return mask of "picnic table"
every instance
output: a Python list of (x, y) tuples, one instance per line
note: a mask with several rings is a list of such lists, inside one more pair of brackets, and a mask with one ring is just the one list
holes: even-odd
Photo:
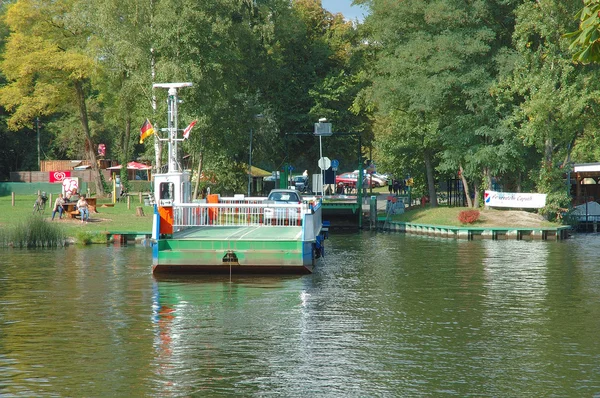
[[(62, 205), (65, 211), (65, 214), (67, 214), (69, 218), (75, 218), (79, 215), (79, 211), (76, 208), (77, 203), (78, 202), (74, 201), (72, 202), (68, 202)], [(96, 202), (97, 198), (85, 198), (88, 203), (88, 207), (90, 214), (93, 213), (99, 213), (96, 209)]]

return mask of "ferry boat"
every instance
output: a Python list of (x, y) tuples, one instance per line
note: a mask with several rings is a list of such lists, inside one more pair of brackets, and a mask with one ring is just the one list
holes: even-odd
[(262, 197), (208, 195), (205, 200), (191, 202), (191, 181), (189, 173), (179, 169), (177, 159), (177, 142), (182, 140), (177, 137), (177, 89), (188, 86), (192, 83), (166, 83), (153, 86), (168, 89), (168, 139), (169, 147), (168, 173), (154, 174), (154, 188), (155, 208), (153, 218), (153, 273), (192, 273), (196, 272), (225, 273), (310, 273), (323, 255), (327, 228), (323, 228), (321, 199), (317, 197), (304, 198), (296, 203), (269, 201)]

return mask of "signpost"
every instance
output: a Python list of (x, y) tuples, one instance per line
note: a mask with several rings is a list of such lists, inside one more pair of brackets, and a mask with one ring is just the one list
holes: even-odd
[(331, 167), (334, 172), (337, 171), (337, 170), (339, 166), (339, 161), (335, 159), (331, 161)]
[(328, 157), (321, 157), (318, 163), (318, 167), (322, 170), (326, 170), (330, 168), (333, 165)]
[[(332, 136), (332, 130), (331, 132), (332, 124), (330, 123), (326, 123), (326, 118), (320, 118), (318, 123), (314, 123), (314, 134), (319, 137), (320, 154), (319, 165), (321, 172), (321, 195), (324, 196), (324, 174), (325, 170), (329, 168), (331, 163), (326, 167), (324, 167), (326, 163), (323, 159), (322, 149), (322, 136)], [(325, 158), (329, 162), (331, 161), (327, 158)]]

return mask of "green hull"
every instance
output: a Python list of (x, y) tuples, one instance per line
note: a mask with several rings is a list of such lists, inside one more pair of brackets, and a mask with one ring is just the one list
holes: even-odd
[(156, 252), (153, 261), (153, 269), (155, 273), (194, 272), (277, 273), (311, 273), (317, 258), (313, 241), (301, 241), (301, 227), (201, 227), (187, 230), (172, 237), (159, 240), (155, 248)]

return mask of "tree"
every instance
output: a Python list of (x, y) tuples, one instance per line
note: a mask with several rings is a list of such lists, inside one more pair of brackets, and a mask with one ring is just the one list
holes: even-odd
[(544, 212), (550, 217), (555, 217), (560, 209), (568, 207), (570, 200), (568, 189), (564, 186), (563, 175), (568, 171), (567, 164), (571, 152), (587, 129), (595, 129), (590, 122), (590, 115), (597, 114), (598, 82), (598, 71), (596, 67), (585, 67), (573, 64), (568, 50), (569, 42), (562, 36), (562, 32), (571, 30), (572, 18), (578, 5), (576, 1), (558, 1), (549, 0), (541, 2), (525, 2), (516, 9), (517, 20), (514, 37), (516, 50), (519, 56), (510, 75), (500, 83), (501, 90), (511, 97), (510, 102), (519, 104), (507, 118), (515, 132), (519, 134), (524, 144), (537, 150), (538, 164), (532, 175), (539, 191), (548, 194), (547, 206)]
[(51, 2), (32, 0), (18, 0), (7, 8), (5, 19), (10, 31), (3, 60), (0, 66), (9, 83), (0, 89), (0, 102), (11, 114), (8, 120), (8, 126), (12, 131), (31, 126), (35, 117), (62, 112), (78, 114), (83, 136), (81, 141), (82, 149), (91, 164), (96, 192), (101, 193), (103, 189), (96, 159), (93, 132), (91, 131), (88, 102), (93, 94), (93, 80), (98, 71), (93, 52), (88, 52), (96, 39), (86, 24), (86, 16), (81, 7), (81, 2), (77, 0), (62, 0)]
[[(463, 169), (473, 176), (478, 168), (468, 150), (475, 137), (480, 136), (485, 130), (494, 107), (486, 95), (493, 80), (493, 71), (490, 66), (494, 48), (493, 44), (499, 35), (495, 32), (498, 24), (493, 15), (495, 1), (461, 2), (439, 0), (425, 3), (417, 0), (392, 3), (381, 0), (370, 0), (371, 14), (366, 20), (374, 33), (373, 42), (379, 49), (376, 74), (374, 78), (374, 98), (385, 117), (393, 116), (392, 128), (410, 128), (396, 133), (405, 137), (398, 139), (415, 146), (410, 153), (421, 158), (425, 165), (430, 199), (433, 206), (437, 205), (434, 169), (440, 160), (445, 161), (440, 165), (445, 171)], [(474, 167), (465, 167), (472, 162)]]
[[(147, 117), (153, 120), (152, 109), (152, 78), (150, 69), (152, 41), (152, 2), (142, 1), (95, 0), (88, 3), (88, 13), (95, 16), (90, 22), (96, 35), (103, 38), (96, 51), (104, 73), (97, 83), (104, 102), (111, 105), (105, 108), (103, 121), (106, 129), (112, 132), (112, 154), (117, 156), (123, 165), (135, 158), (135, 151), (147, 147), (151, 150), (152, 146), (141, 147), (138, 143), (139, 139), (137, 129)], [(121, 181), (127, 185), (127, 171), (124, 166), (121, 170)]]

